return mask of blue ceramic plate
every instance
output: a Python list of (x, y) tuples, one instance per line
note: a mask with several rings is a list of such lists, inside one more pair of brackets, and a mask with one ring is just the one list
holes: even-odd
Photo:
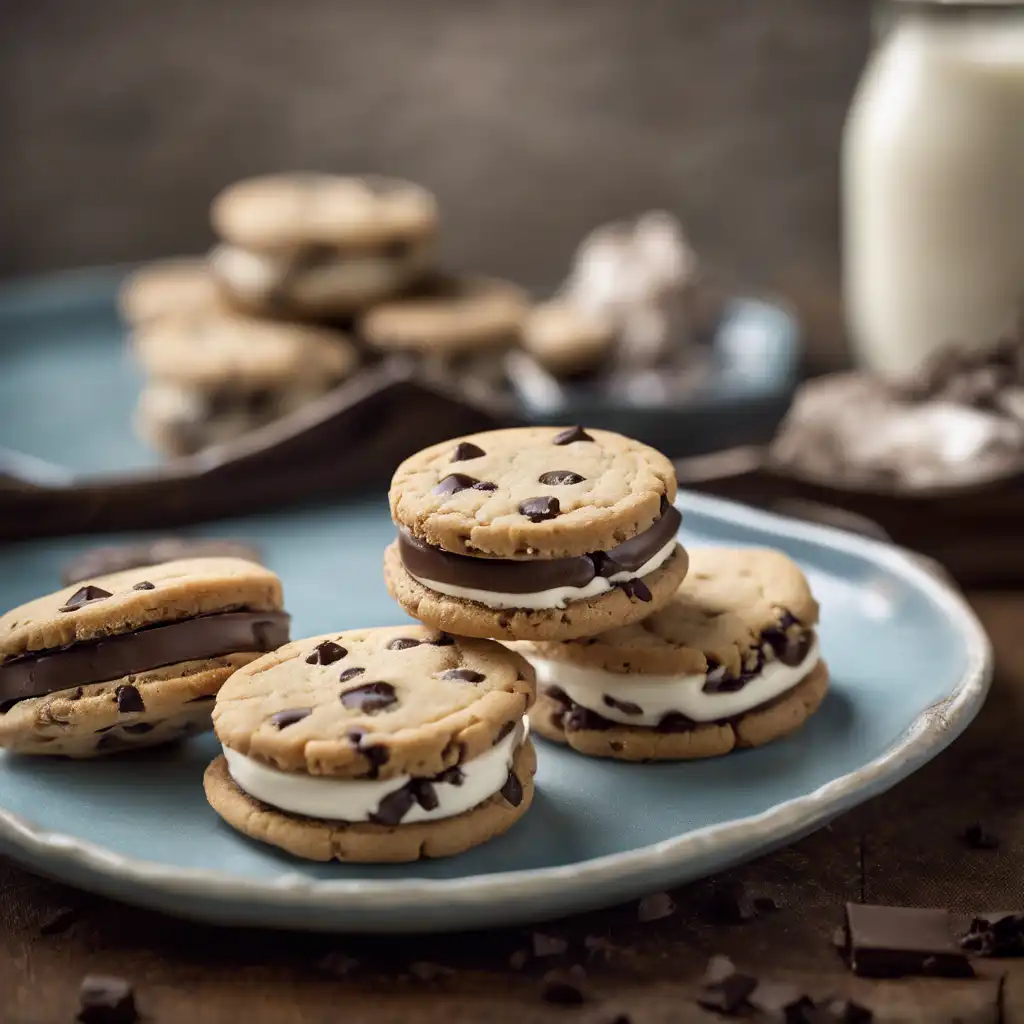
[[(805, 568), (822, 606), (821, 642), (833, 675), (833, 686), (818, 714), (797, 735), (776, 744), (714, 760), (666, 765), (627, 765), (588, 759), (538, 740), (540, 763), (534, 807), (507, 835), (454, 859), (397, 866), (318, 865), (301, 862), (241, 836), (222, 823), (205, 802), (200, 777), (218, 748), (210, 735), (173, 749), (94, 762), (0, 758), (0, 850), (36, 870), (116, 898), (214, 922), (345, 931), (429, 931), (528, 922), (607, 905), (716, 871), (798, 837), (897, 782), (941, 751), (968, 725), (984, 699), (990, 676), (991, 652), (982, 628), (959, 595), (900, 551), (873, 541), (691, 494), (681, 494), (686, 544), (772, 545), (788, 552)], [(283, 580), (296, 636), (403, 621), (381, 580), (380, 557), (393, 532), (384, 497), (363, 504), (238, 519), (202, 531), (255, 541)], [(0, 551), (0, 606), (10, 607), (58, 586), (59, 565), (92, 542), (79, 538), (20, 544)]]

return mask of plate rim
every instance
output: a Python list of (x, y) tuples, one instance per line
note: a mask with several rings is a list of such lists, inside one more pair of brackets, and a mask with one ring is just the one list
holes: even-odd
[(993, 665), (992, 645), (976, 615), (955, 587), (926, 568), (910, 552), (876, 540), (710, 496), (680, 491), (682, 508), (775, 536), (807, 541), (878, 563), (927, 593), (962, 639), (968, 653), (965, 671), (948, 695), (925, 708), (898, 739), (873, 760), (809, 792), (775, 805), (759, 813), (703, 827), (640, 848), (553, 867), (522, 869), (447, 879), (314, 879), (288, 870), (270, 880), (248, 879), (210, 869), (177, 867), (116, 853), (98, 844), (38, 826), (0, 806), (0, 842), (57, 877), (64, 864), (77, 876), (114, 878), (164, 896), (187, 895), (220, 903), (241, 900), (270, 909), (337, 911), (397, 911), (413, 903), (465, 907), (484, 899), (542, 900), (547, 897), (579, 895), (607, 883), (666, 871), (724, 846), (763, 849), (810, 830), (902, 780), (952, 742), (965, 729), (980, 708), (991, 684)]

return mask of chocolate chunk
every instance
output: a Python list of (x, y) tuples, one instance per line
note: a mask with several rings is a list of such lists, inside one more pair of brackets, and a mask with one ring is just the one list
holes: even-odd
[(65, 907), (58, 910), (47, 918), (39, 927), (39, 935), (48, 936), (62, 934), (70, 929), (80, 918), (79, 912), (72, 907)]
[(119, 713), (144, 712), (145, 708), (143, 699), (137, 688), (130, 684), (123, 684), (115, 687), (115, 698)]
[(430, 811), (435, 810), (440, 804), (432, 781), (425, 779), (412, 779), (408, 784), (414, 799), (423, 810)]
[(784, 1022), (788, 1024), (815, 1024), (815, 1005), (808, 995), (794, 985), (783, 982), (759, 980), (747, 998), (750, 1005), (769, 1019)]
[(553, 444), (561, 446), (565, 445), (578, 441), (594, 442), (594, 438), (585, 432), (582, 426), (576, 425), (557, 434), (553, 440)]
[(488, 492), (498, 490), (497, 484), (490, 481), (478, 481), (473, 484), (473, 489)]
[(411, 808), (416, 798), (408, 783), (383, 798), (378, 806), (377, 811), (369, 815), (369, 820), (374, 823), (389, 826), (398, 825)]
[(475, 486), (479, 481), (475, 478), (466, 474), (454, 473), (443, 478), (433, 489), (433, 495), (444, 496), (451, 495)]
[(59, 608), (59, 612), (70, 612), (78, 609), (89, 603), (112, 597), (112, 593), (94, 585), (87, 585), (80, 588)]
[(975, 955), (985, 957), (1017, 957), (1024, 956), (1024, 912), (1001, 912), (975, 916), (968, 932), (960, 941), (961, 948)]
[(568, 485), (579, 484), (577, 483), (584, 482), (585, 478), (576, 473), (569, 470), (554, 470), (542, 474), (539, 478), (539, 482), (547, 486)]
[(500, 791), (505, 800), (514, 807), (518, 807), (522, 801), (523, 797), (523, 791), (522, 786), (515, 774), (511, 769), (506, 780)]
[(649, 589), (641, 578), (618, 582), (614, 585), (618, 587), (631, 599), (636, 598), (644, 602), (650, 602), (652, 599), (652, 595)]
[(759, 982), (752, 976), (738, 972), (730, 960), (723, 956), (717, 956), (710, 959), (703, 981), (703, 987), (696, 1000), (701, 1007), (727, 1015), (734, 1015), (748, 1007), (748, 997)]
[(576, 978), (570, 972), (555, 970), (544, 974), (541, 992), (541, 996), (544, 1001), (552, 1004), (566, 1006), (579, 1006), (586, 1002), (586, 995)]
[(631, 715), (638, 715), (642, 714), (642, 708), (637, 704), (625, 701), (621, 701), (607, 694), (603, 696), (603, 702), (607, 707), (615, 709), (624, 714)]
[(461, 768), (456, 765), (444, 770), (434, 778), (434, 782), (449, 784), (457, 787), (462, 785), (465, 779), (465, 775)]
[(347, 656), (347, 650), (335, 642), (327, 640), (319, 644), (306, 658), (306, 663), (312, 665), (330, 665)]
[(664, 892), (658, 892), (644, 897), (639, 901), (637, 909), (637, 918), (642, 923), (648, 923), (671, 916), (676, 911), (676, 905), (670, 896)]
[(444, 632), (441, 632), (437, 638), (426, 642), (427, 644), (440, 647), (451, 646), (455, 645), (455, 640), (452, 635)]
[(499, 729), (495, 737), (494, 743), (496, 745), (509, 735), (515, 728), (518, 723), (514, 719), (513, 721), (505, 722)]
[(458, 680), (473, 683), (479, 683), (485, 680), (486, 676), (484, 674), (465, 668), (458, 668), (445, 671), (441, 678), (445, 680)]
[(393, 686), (386, 682), (372, 682), (341, 693), (341, 703), (347, 708), (357, 709), (365, 714), (374, 714), (383, 710), (396, 703), (398, 699)]
[(155, 589), (155, 585), (148, 581), (142, 581), (132, 586), (132, 589), (136, 591), (146, 591)]
[(339, 677), (339, 681), (343, 683), (351, 680), (364, 673), (365, 669), (361, 667), (353, 667), (343, 670)]
[(419, 646), (422, 641), (412, 638), (400, 637), (393, 640), (388, 643), (386, 649), (392, 651), (400, 651)]
[(624, 566), (617, 562), (605, 552), (598, 551), (592, 553), (588, 556), (593, 563), (595, 575), (603, 578), (607, 578), (620, 572), (626, 571)]
[(152, 731), (155, 727), (153, 723), (143, 722), (125, 724), (122, 728), (122, 732), (130, 734), (144, 734)]
[(128, 981), (120, 977), (99, 975), (89, 975), (84, 978), (79, 989), (79, 1001), (80, 1007), (78, 1019), (83, 1024), (133, 1024), (138, 1018), (132, 986)]
[[(367, 778), (374, 779), (379, 778), (379, 768), (389, 760), (390, 752), (386, 746), (372, 741), (373, 733), (367, 733), (361, 729), (352, 729), (347, 734), (348, 741), (370, 762), (370, 770), (367, 774)], [(372, 737), (369, 742), (366, 737)]]
[(568, 942), (563, 938), (539, 932), (533, 932), (531, 938), (533, 956), (539, 958), (563, 955), (568, 949)]
[(976, 823), (967, 827), (961, 837), (969, 848), (977, 850), (989, 850), (998, 848), (1000, 844), (999, 838), (985, 830), (981, 824)]
[(285, 728), (302, 720), (311, 715), (313, 709), (309, 707), (303, 707), (283, 710), (274, 714), (270, 718), (270, 722), (280, 730)]
[(872, 977), (895, 977), (917, 974), (950, 977), (971, 977), (974, 973), (964, 954), (951, 936), (949, 910), (869, 905), (848, 903), (846, 909), (851, 969), (858, 975)]
[(469, 460), (484, 456), (486, 453), (482, 448), (470, 442), (460, 442), (455, 448), (451, 460), (453, 462)]
[(519, 513), (527, 517), (530, 522), (537, 523), (557, 517), (560, 513), (560, 505), (558, 499), (550, 496), (540, 496), (527, 499), (519, 503), (518, 508)]
[(870, 1024), (873, 1020), (873, 1012), (866, 1007), (852, 1000), (842, 999), (832, 999), (819, 1007), (819, 1021), (838, 1024)]

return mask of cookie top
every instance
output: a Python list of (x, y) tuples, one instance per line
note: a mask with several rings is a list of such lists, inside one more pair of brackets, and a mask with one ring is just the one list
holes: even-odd
[(612, 325), (606, 318), (581, 310), (566, 302), (555, 300), (535, 307), (525, 322), (522, 339), (523, 347), (543, 366), (554, 374), (576, 373), (596, 367), (610, 353), (616, 338)]
[(707, 672), (709, 658), (724, 666), (728, 675), (738, 675), (746, 653), (759, 645), (762, 633), (787, 626), (787, 613), (807, 628), (818, 622), (818, 606), (800, 569), (788, 556), (771, 549), (689, 548), (689, 572), (671, 602), (642, 621), (592, 637), (562, 642), (520, 644), (515, 646), (525, 654), (619, 673), (674, 674), (695, 674)]
[(296, 641), (248, 665), (231, 677), (218, 696), (213, 718), (217, 736), (226, 747), (284, 770), (345, 777), (389, 778), (404, 774), (433, 775), (489, 750), (503, 731), (519, 721), (534, 698), (534, 672), (523, 658), (492, 641), (457, 638), (425, 627), (408, 625), (347, 631)]
[(365, 246), (424, 236), (436, 231), (438, 215), (436, 200), (427, 190), (410, 182), (376, 175), (344, 176), (316, 173), (285, 173), (247, 179), (227, 187), (212, 201), (211, 220), (215, 231), (226, 241), (256, 249), (284, 248), (312, 243)]
[(438, 282), (432, 294), (406, 297), (375, 306), (360, 319), (359, 332), (369, 345), (379, 349), (436, 353), (459, 352), (477, 348), (508, 345), (518, 340), (521, 328), (529, 309), (529, 298), (523, 290), (510, 282), (484, 277), (461, 277)]
[(155, 378), (172, 381), (201, 389), (221, 386), (227, 382), (239, 387), (269, 387), (298, 380), (344, 379), (358, 363), (357, 352), (346, 334), (329, 328), (260, 320), (239, 315), (212, 313), (187, 320), (163, 320), (140, 327), (133, 337), (133, 349), (146, 372)]
[(273, 611), (282, 609), (282, 590), (279, 578), (261, 565), (235, 558), (187, 559), (95, 577), (17, 607), (0, 617), (0, 660), (35, 651), (45, 650), (95, 638), (136, 631), (144, 626), (234, 610)]
[(144, 542), (97, 546), (88, 549), (62, 567), (61, 582), (66, 585), (129, 569), (185, 559), (219, 557), (239, 558), (259, 564), (261, 560), (260, 552), (251, 545), (235, 540), (217, 538), (175, 537), (171, 536)]
[(197, 313), (225, 308), (216, 283), (210, 273), (205, 260), (191, 256), (152, 262), (135, 271), (122, 284), (118, 299), (119, 309), (123, 318), (131, 324), (140, 324), (167, 317), (175, 318), (188, 317)]
[(581, 428), (529, 427), (479, 433), (436, 444), (404, 460), (393, 477), (389, 497), (393, 520), (418, 539), (454, 554), (494, 558), (522, 559), (571, 557), (610, 549), (649, 529), (662, 513), (662, 501), (673, 502), (677, 491), (673, 464), (655, 449), (615, 433)]

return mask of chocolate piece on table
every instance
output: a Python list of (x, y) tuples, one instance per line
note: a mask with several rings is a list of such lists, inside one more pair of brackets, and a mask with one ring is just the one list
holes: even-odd
[(138, 1018), (132, 987), (128, 981), (119, 977), (99, 975), (89, 975), (83, 979), (79, 992), (80, 1011), (77, 1019), (84, 1024), (133, 1024)]
[(949, 977), (971, 977), (973, 971), (966, 957), (952, 937), (949, 911), (944, 909), (912, 908), (848, 903), (846, 907), (849, 961), (851, 969), (858, 975), (870, 977), (898, 977), (906, 975), (923, 975)]
[(969, 932), (960, 939), (961, 948), (973, 955), (984, 957), (1017, 957), (1024, 956), (1024, 912), (995, 912), (976, 916), (972, 921)]
[(755, 977), (738, 972), (731, 960), (724, 956), (713, 956), (709, 961), (702, 982), (702, 989), (696, 1000), (701, 1007), (727, 1015), (735, 1015), (748, 1008), (748, 997), (758, 985), (758, 981)]

